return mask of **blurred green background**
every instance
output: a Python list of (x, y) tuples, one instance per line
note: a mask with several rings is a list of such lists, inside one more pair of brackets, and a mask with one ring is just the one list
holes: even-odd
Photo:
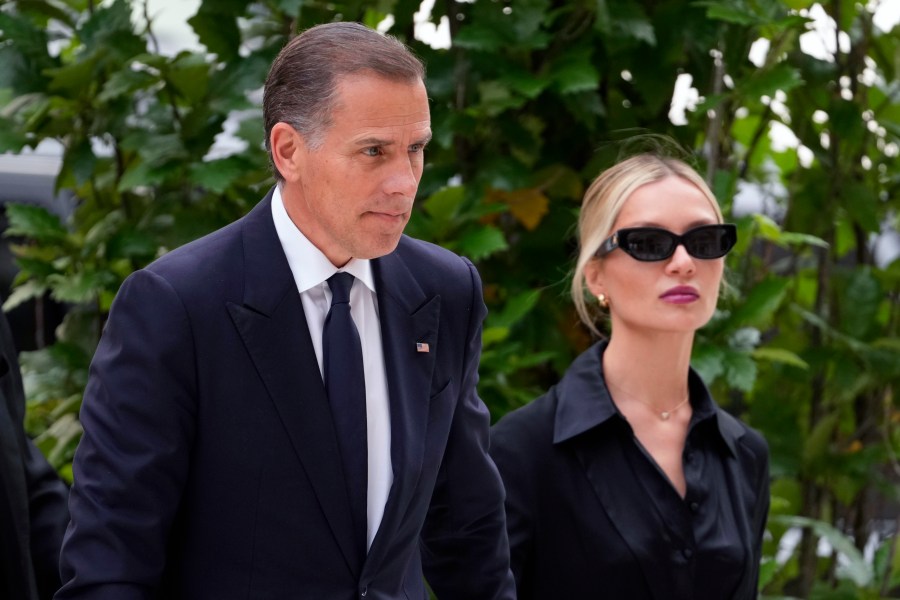
[(728, 259), (729, 293), (697, 341), (693, 359), (720, 404), (766, 434), (772, 453), (773, 498), (761, 578), (765, 597), (836, 598), (900, 597), (900, 266), (900, 169), (900, 29), (897, 2), (777, 0), (437, 0), (429, 7), (416, 0), (347, 1), (271, 0), (205, 0), (193, 3), (175, 35), (160, 2), (69, 0), (0, 1), (0, 152), (26, 157), (48, 148), (59, 156), (53, 192), (65, 200), (59, 209), (3, 189), (9, 239), (18, 269), (4, 308), (29, 314), (38, 331), (21, 357), (29, 401), (27, 426), (53, 464), (71, 480), (71, 459), (81, 432), (77, 417), (89, 364), (112, 300), (125, 276), (166, 252), (239, 217), (261, 199), (272, 183), (262, 145), (261, 88), (270, 62), (291, 34), (315, 24), (336, 20), (357, 20), (406, 40), (427, 63), (434, 135), (409, 233), (471, 257), (481, 272), (490, 313), (485, 324), (480, 392), (495, 418), (546, 391), (590, 340), (567, 298), (577, 212), (585, 185), (621, 155), (660, 144), (650, 133), (672, 137), (711, 184), (728, 218), (738, 223), (741, 242)]

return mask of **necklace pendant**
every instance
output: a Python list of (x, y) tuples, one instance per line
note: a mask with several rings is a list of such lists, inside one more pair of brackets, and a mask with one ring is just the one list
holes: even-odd
[(665, 421), (669, 419), (670, 415), (670, 412), (668, 411), (664, 411), (660, 413), (660, 416), (661, 420)]

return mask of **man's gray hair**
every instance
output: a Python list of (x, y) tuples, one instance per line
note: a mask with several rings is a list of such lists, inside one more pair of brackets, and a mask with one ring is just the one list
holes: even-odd
[[(264, 86), (263, 112), (265, 129), (265, 144), (271, 160), (270, 134), (275, 124), (285, 122), (301, 134), (309, 147), (315, 149), (321, 144), (324, 133), (332, 124), (331, 118), (340, 77), (365, 70), (392, 81), (408, 82), (423, 81), (425, 76), (425, 66), (400, 40), (353, 22), (335, 22), (316, 26), (306, 30), (288, 42), (273, 62)], [(272, 161), (276, 178), (283, 179)]]

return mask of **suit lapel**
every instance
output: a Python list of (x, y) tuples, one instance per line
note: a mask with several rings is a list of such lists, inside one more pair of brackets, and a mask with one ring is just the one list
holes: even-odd
[(312, 484), (320, 505), (341, 548), (351, 572), (357, 575), (362, 567), (352, 543), (353, 536), (349, 505), (330, 408), (322, 381), (301, 301), (272, 220), (270, 204), (271, 194), (244, 219), (242, 232), (244, 247), (245, 288), (243, 304), (228, 303), (228, 310), (277, 411), (299, 459)]
[[(388, 387), (391, 424), (391, 456), (394, 479), (388, 498), (382, 521), (369, 553), (367, 568), (377, 568), (412, 499), (421, 473), (428, 420), (432, 375), (438, 350), (438, 332), (440, 305), (440, 295), (428, 299), (396, 251), (391, 254), (373, 261), (373, 272), (377, 288), (378, 306)], [(426, 344), (428, 350), (423, 346), (417, 347), (417, 343)]]

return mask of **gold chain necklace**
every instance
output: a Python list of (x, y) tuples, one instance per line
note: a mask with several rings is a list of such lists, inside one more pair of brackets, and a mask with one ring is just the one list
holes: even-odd
[[(661, 420), (666, 421), (670, 418), (672, 414), (682, 406), (687, 403), (689, 399), (689, 394), (684, 399), (671, 409), (660, 412), (659, 416)], [(655, 412), (659, 410), (656, 406), (639, 398), (635, 397), (634, 399), (644, 404), (650, 408)]]

